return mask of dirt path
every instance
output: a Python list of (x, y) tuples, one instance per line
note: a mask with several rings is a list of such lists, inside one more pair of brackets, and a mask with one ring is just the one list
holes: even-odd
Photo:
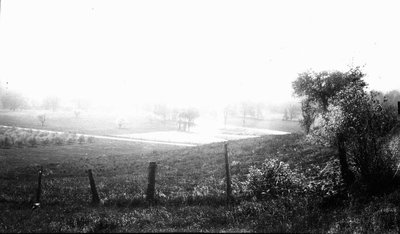
[[(146, 140), (130, 138), (117, 137), (105, 136), (95, 135), (81, 134), (77, 134), (78, 136), (82, 135), (86, 137), (91, 137), (99, 139), (104, 139), (121, 141), (136, 142), (154, 144), (158, 144), (171, 145), (178, 146), (193, 147), (198, 145), (192, 144), (181, 143), (173, 142), (164, 142), (160, 141)], [(56, 133), (61, 134), (66, 132), (53, 131), (49, 130), (36, 129), (30, 128), (14, 127), (10, 126), (0, 125), (0, 127), (8, 128), (12, 128), (24, 130), (29, 130), (43, 132)]]

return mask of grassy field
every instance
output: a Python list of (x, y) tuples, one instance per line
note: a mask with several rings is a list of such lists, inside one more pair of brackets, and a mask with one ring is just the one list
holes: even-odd
[[(269, 119), (261, 120), (249, 118), (247, 118), (245, 122), (245, 127), (254, 128), (261, 128), (282, 131), (288, 132), (295, 133), (301, 132), (301, 128), (298, 120), (289, 120), (285, 121), (280, 119)], [(227, 124), (238, 126), (243, 126), (242, 119), (240, 118), (232, 118), (228, 119)]]
[[(321, 147), (307, 143), (301, 133), (288, 135), (264, 136), (258, 138), (229, 141), (228, 144), (234, 201), (231, 205), (226, 205), (224, 149), (223, 143), (216, 143), (187, 148), (175, 146), (159, 145), (98, 139), (93, 142), (67, 144), (25, 145), (18, 147), (0, 148), (0, 232), (194, 232), (304, 232), (327, 233), (381, 232), (398, 233), (400, 225), (400, 219), (398, 207), (400, 203), (400, 192), (394, 192), (382, 197), (342, 198), (340, 194), (328, 196), (308, 190), (306, 186), (317, 187), (331, 186), (321, 175), (335, 158), (336, 153), (334, 149)], [(296, 193), (292, 191), (287, 194), (266, 199), (246, 195), (245, 190), (251, 174), (270, 160), (277, 160), (288, 164), (289, 168), (300, 182), (306, 185), (304, 192)], [(156, 204), (149, 204), (145, 198), (147, 184), (148, 166), (151, 161), (157, 162), (156, 189)], [(91, 195), (86, 169), (92, 169), (101, 201), (101, 206), (91, 206)], [(37, 173), (40, 166), (44, 168), (42, 187), (41, 208), (31, 210), (37, 185)], [(13, 119), (11, 116), (8, 121), (13, 121), (17, 125), (22, 118)], [(28, 119), (24, 127), (30, 126)]]
[[(45, 129), (59, 131), (68, 131), (86, 134), (103, 135), (117, 135), (135, 132), (136, 133), (169, 130), (175, 130), (176, 128), (175, 124), (171, 122), (164, 124), (160, 121), (151, 121), (142, 116), (125, 116), (126, 122), (121, 129), (117, 127), (117, 123), (116, 122), (119, 117), (118, 113), (105, 113), (83, 112), (77, 119), (73, 112), (59, 111), (54, 112), (50, 111), (29, 110), (17, 111), (0, 110), (0, 125), (15, 126), (20, 127), (40, 129)], [(45, 113), (46, 115), (46, 121), (44, 126), (42, 126), (37, 117), (39, 115)]]
[[(161, 121), (151, 120), (145, 116), (125, 116), (127, 122), (121, 129), (117, 128), (116, 120), (120, 116), (116, 113), (103, 113), (83, 112), (77, 119), (72, 112), (60, 111), (54, 112), (50, 111), (28, 110), (16, 111), (0, 110), (0, 125), (15, 126), (29, 128), (54, 130), (57, 131), (67, 131), (87, 134), (102, 135), (120, 135), (132, 133), (141, 133), (157, 131), (166, 131), (177, 130), (177, 125), (172, 121), (167, 121), (164, 125)], [(278, 119), (259, 120), (247, 118), (245, 127), (252, 128), (268, 129), (273, 130), (291, 132), (300, 132), (301, 129), (298, 121), (285, 121)], [(230, 125), (242, 127), (242, 120), (239, 118), (229, 118), (227, 124)], [(45, 113), (47, 119), (44, 127), (42, 126), (37, 117), (38, 115)]]
[[(5, 149), (1, 149), (1, 184), (0, 205), (3, 211), (1, 215), (2, 231), (115, 231), (253, 231), (252, 223), (242, 222), (233, 216), (233, 207), (224, 207), (224, 163), (223, 144), (218, 143), (190, 148), (183, 148), (126, 143), (114, 141), (97, 141), (91, 144), (79, 145), (47, 146)], [(316, 161), (323, 164), (332, 152), (328, 151), (320, 151), (325, 157), (310, 156), (306, 161), (303, 156), (311, 149), (300, 145), (298, 134), (288, 136), (267, 136), (251, 140), (234, 141), (229, 143), (232, 177), (239, 181), (244, 180), (250, 166), (259, 165), (267, 158), (279, 158), (302, 171), (311, 162)], [(158, 163), (157, 182), (157, 194), (159, 198), (159, 205), (147, 207), (144, 197), (147, 180), (147, 168), (150, 160)], [(42, 208), (31, 212), (29, 203), (35, 191), (39, 165), (44, 166)], [(85, 169), (93, 169), (100, 196), (104, 203), (102, 207), (91, 207), (89, 187)], [(193, 196), (194, 192), (206, 187), (209, 191), (201, 196)], [(296, 144), (296, 151), (291, 145)]]

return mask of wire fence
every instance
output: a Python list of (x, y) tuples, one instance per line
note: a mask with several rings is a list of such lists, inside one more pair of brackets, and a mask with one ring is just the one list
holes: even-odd
[(193, 164), (187, 160), (175, 159), (165, 164), (163, 160), (151, 161), (140, 160), (133, 162), (127, 162), (123, 165), (119, 164), (114, 164), (112, 159), (105, 168), (104, 163), (98, 167), (81, 162), (82, 168), (75, 168), (77, 164), (48, 164), (31, 167), (21, 168), (17, 171), (11, 170), (2, 174), (0, 188), (3, 192), (0, 198), (0, 202), (9, 202), (32, 206), (32, 208), (49, 205), (60, 204), (66, 205), (75, 204), (134, 205), (163, 202), (182, 203), (206, 197), (211, 197), (230, 202), (232, 198), (232, 193), (229, 160), (228, 155), (228, 147), (225, 143), (225, 147), (214, 155), (214, 161), (219, 163), (218, 170), (208, 171), (206, 165), (200, 161), (194, 165), (198, 168), (192, 168)]

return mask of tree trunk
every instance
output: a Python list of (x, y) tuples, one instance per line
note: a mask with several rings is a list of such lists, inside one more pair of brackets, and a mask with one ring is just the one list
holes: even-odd
[(353, 173), (349, 168), (348, 162), (347, 159), (345, 144), (345, 139), (343, 135), (342, 134), (338, 134), (337, 136), (338, 152), (341, 173), (343, 180), (346, 185), (347, 186), (351, 185), (354, 181), (355, 177)]

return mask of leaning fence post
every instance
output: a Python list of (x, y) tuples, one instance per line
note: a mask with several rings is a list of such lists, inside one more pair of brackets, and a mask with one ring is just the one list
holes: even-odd
[(38, 173), (38, 185), (36, 193), (36, 199), (34, 204), (32, 208), (34, 209), (40, 207), (40, 203), (41, 189), (41, 182), (43, 170), (43, 166), (41, 166)]
[(155, 193), (155, 178), (157, 165), (156, 162), (150, 162), (149, 165), (148, 172), (149, 170), (148, 179), (148, 184), (146, 196), (146, 200), (151, 202), (154, 201)]
[(227, 183), (226, 189), (227, 201), (228, 203), (232, 201), (231, 181), (230, 170), (229, 164), (228, 151), (228, 147), (227, 143), (224, 144), (225, 154), (225, 159), (226, 177), (226, 185)]
[(92, 195), (92, 204), (99, 204), (100, 200), (98, 195), (95, 183), (92, 173), (92, 170), (90, 169), (87, 171), (88, 173), (90, 184)]

